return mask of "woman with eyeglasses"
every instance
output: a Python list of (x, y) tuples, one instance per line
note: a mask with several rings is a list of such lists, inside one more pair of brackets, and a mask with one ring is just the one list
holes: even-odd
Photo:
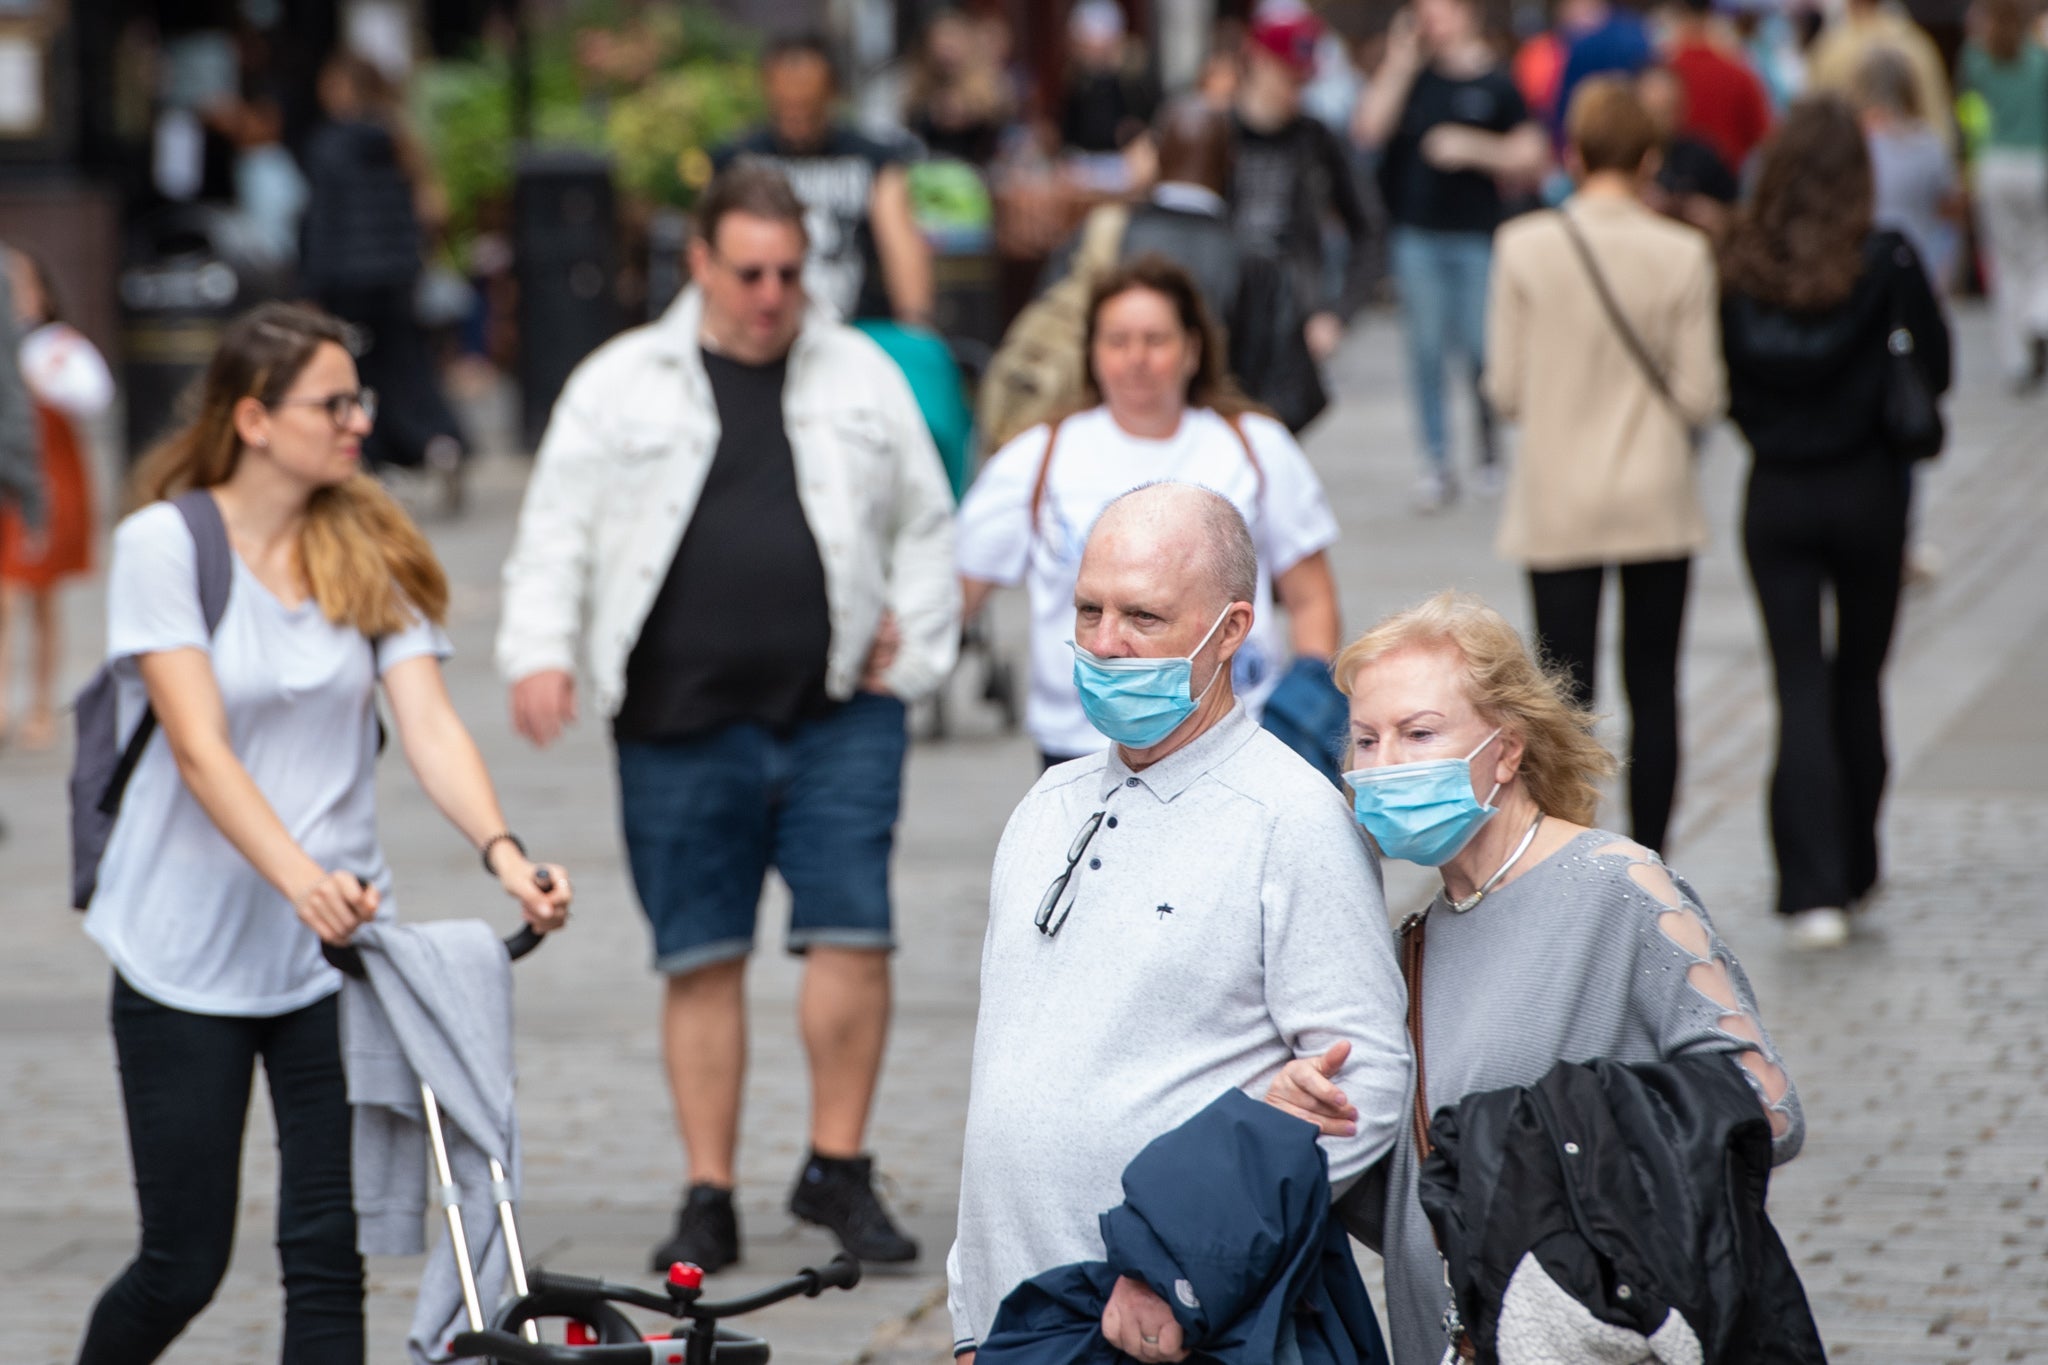
[[(154, 1361), (210, 1299), (228, 1265), (253, 1067), (264, 1065), (281, 1153), (277, 1235), (286, 1297), (281, 1357), (298, 1365), (358, 1365), (364, 1359), (363, 1276), (352, 1206), (349, 1123), (338, 1031), (339, 975), (322, 960), (320, 944), (344, 942), (359, 924), (392, 912), (391, 879), (375, 828), (376, 688), (381, 681), (400, 743), (426, 794), (482, 856), (487, 870), (543, 933), (566, 921), (571, 884), (558, 866), (546, 891), (504, 819), (482, 758), (452, 705), (442, 677), (448, 583), (424, 536), (359, 464), (377, 403), (360, 385), (341, 322), (303, 305), (266, 304), (229, 326), (202, 380), (198, 415), (148, 456), (136, 476), (142, 506), (115, 530), (108, 581), (109, 655), (117, 673), (123, 741), (150, 708), (158, 725), (128, 783), (84, 924), (114, 965), (111, 1013), (141, 1216), (140, 1251), (96, 1303), (78, 1359), (84, 1365)], [(211, 515), (197, 502), (192, 525), (166, 498), (204, 489), (226, 537), (231, 579), (224, 610), (209, 629), (197, 568)]]
[[(1747, 1077), (1770, 1124), (1774, 1162), (1792, 1159), (1804, 1139), (1799, 1100), (1761, 1021), (1748, 980), (1689, 887), (1643, 844), (1594, 826), (1600, 784), (1616, 767), (1562, 673), (1545, 671), (1501, 613), (1468, 594), (1444, 593), (1386, 619), (1339, 653), (1333, 672), (1349, 700), (1354, 814), (1383, 855), (1439, 869), (1443, 889), (1403, 934), (1402, 959), (1409, 980), (1420, 1111), (1433, 1115), (1471, 1095), (1539, 1082), (1559, 1061), (1607, 1060), (1628, 1065), (1721, 1053)], [(1396, 1365), (1430, 1365), (1447, 1358), (1445, 1266), (1418, 1196), (1419, 1136), (1410, 1122), (1387, 1160), (1387, 1180), (1362, 1180), (1339, 1210), (1349, 1228), (1385, 1258), (1388, 1313)], [(1323, 1056), (1289, 1063), (1266, 1099), (1336, 1135), (1350, 1132), (1358, 1113), (1330, 1080), (1349, 1052), (1342, 1043)]]

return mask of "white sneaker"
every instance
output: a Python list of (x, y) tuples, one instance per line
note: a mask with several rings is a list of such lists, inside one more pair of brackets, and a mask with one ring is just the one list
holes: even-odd
[(1431, 472), (1423, 475), (1417, 482), (1412, 498), (1412, 505), (1417, 512), (1424, 514), (1433, 514), (1446, 508), (1456, 497), (1456, 484), (1448, 475), (1438, 472)]
[(1837, 948), (1847, 943), (1850, 936), (1850, 921), (1845, 911), (1835, 907), (1815, 907), (1796, 912), (1790, 917), (1789, 934), (1792, 947), (1804, 951), (1819, 951)]

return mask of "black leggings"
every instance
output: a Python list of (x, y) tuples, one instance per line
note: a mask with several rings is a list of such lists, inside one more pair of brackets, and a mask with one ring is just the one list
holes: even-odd
[[(1624, 686), (1630, 710), (1629, 801), (1632, 837), (1648, 848), (1662, 852), (1667, 837), (1679, 771), (1680, 743), (1678, 661), (1691, 560), (1681, 559), (1620, 564), (1622, 620), (1621, 657)], [(1575, 701), (1588, 708), (1593, 704), (1598, 621), (1605, 566), (1554, 571), (1529, 571), (1535, 626), (1541, 648), (1549, 661), (1567, 671)]]
[(255, 1061), (261, 1057), (272, 1097), (280, 1156), (277, 1239), (286, 1297), (281, 1359), (289, 1365), (361, 1365), (364, 1358), (363, 1265), (357, 1250), (350, 1172), (350, 1124), (339, 1042), (337, 998), (332, 996), (289, 1014), (268, 1018), (213, 1017), (171, 1009), (142, 995), (116, 974), (110, 1008), (141, 1216), (139, 1254), (97, 1301), (78, 1357), (79, 1365), (139, 1365), (157, 1359), (211, 1299), (229, 1264), (237, 1213), (239, 1171)]
[[(1877, 451), (1864, 457), (1813, 467), (1755, 466), (1749, 482), (1744, 513), (1744, 547), (1770, 649), (1779, 708), (1779, 735), (1769, 797), (1770, 825), (1779, 874), (1777, 909), (1782, 915), (1817, 907), (1845, 907), (1871, 889), (1879, 876), (1878, 819), (1888, 769), (1880, 683), (1897, 616), (1908, 521), (1909, 476), (1893, 457)], [(1824, 621), (1828, 601), (1834, 606), (1831, 638)]]

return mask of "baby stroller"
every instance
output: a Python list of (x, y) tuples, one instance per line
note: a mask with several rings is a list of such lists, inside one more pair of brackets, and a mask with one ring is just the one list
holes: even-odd
[[(520, 1365), (768, 1365), (770, 1350), (767, 1342), (721, 1326), (720, 1322), (796, 1297), (816, 1297), (830, 1288), (851, 1289), (861, 1280), (859, 1264), (845, 1256), (751, 1295), (723, 1302), (703, 1299), (701, 1268), (683, 1262), (670, 1266), (663, 1292), (527, 1267), (505, 1171), (494, 1157), (489, 1163), (512, 1294), (492, 1312), (482, 1300), (453, 1171), (444, 1117), (431, 1085), (419, 1085), (431, 1164), (432, 1187), (439, 1192), (469, 1330), (456, 1333), (448, 1342), (451, 1358), (497, 1361)], [(323, 944), (328, 963), (359, 982), (370, 979), (358, 948)], [(618, 1305), (643, 1308), (674, 1320), (674, 1330), (646, 1337)], [(544, 939), (528, 926), (503, 941), (508, 957), (515, 962), (533, 952)], [(543, 1341), (543, 1328), (562, 1337), (559, 1344)]]

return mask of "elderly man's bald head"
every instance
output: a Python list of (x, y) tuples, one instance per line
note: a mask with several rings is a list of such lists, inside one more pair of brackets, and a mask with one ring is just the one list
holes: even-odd
[(1215, 611), (1232, 602), (1254, 603), (1257, 586), (1257, 554), (1248, 528), (1234, 504), (1211, 490), (1187, 483), (1161, 482), (1143, 486), (1113, 500), (1099, 517), (1088, 541), (1091, 552), (1099, 541), (1113, 540), (1124, 553), (1156, 554), (1179, 562), (1193, 579), (1202, 582), (1212, 596)]

